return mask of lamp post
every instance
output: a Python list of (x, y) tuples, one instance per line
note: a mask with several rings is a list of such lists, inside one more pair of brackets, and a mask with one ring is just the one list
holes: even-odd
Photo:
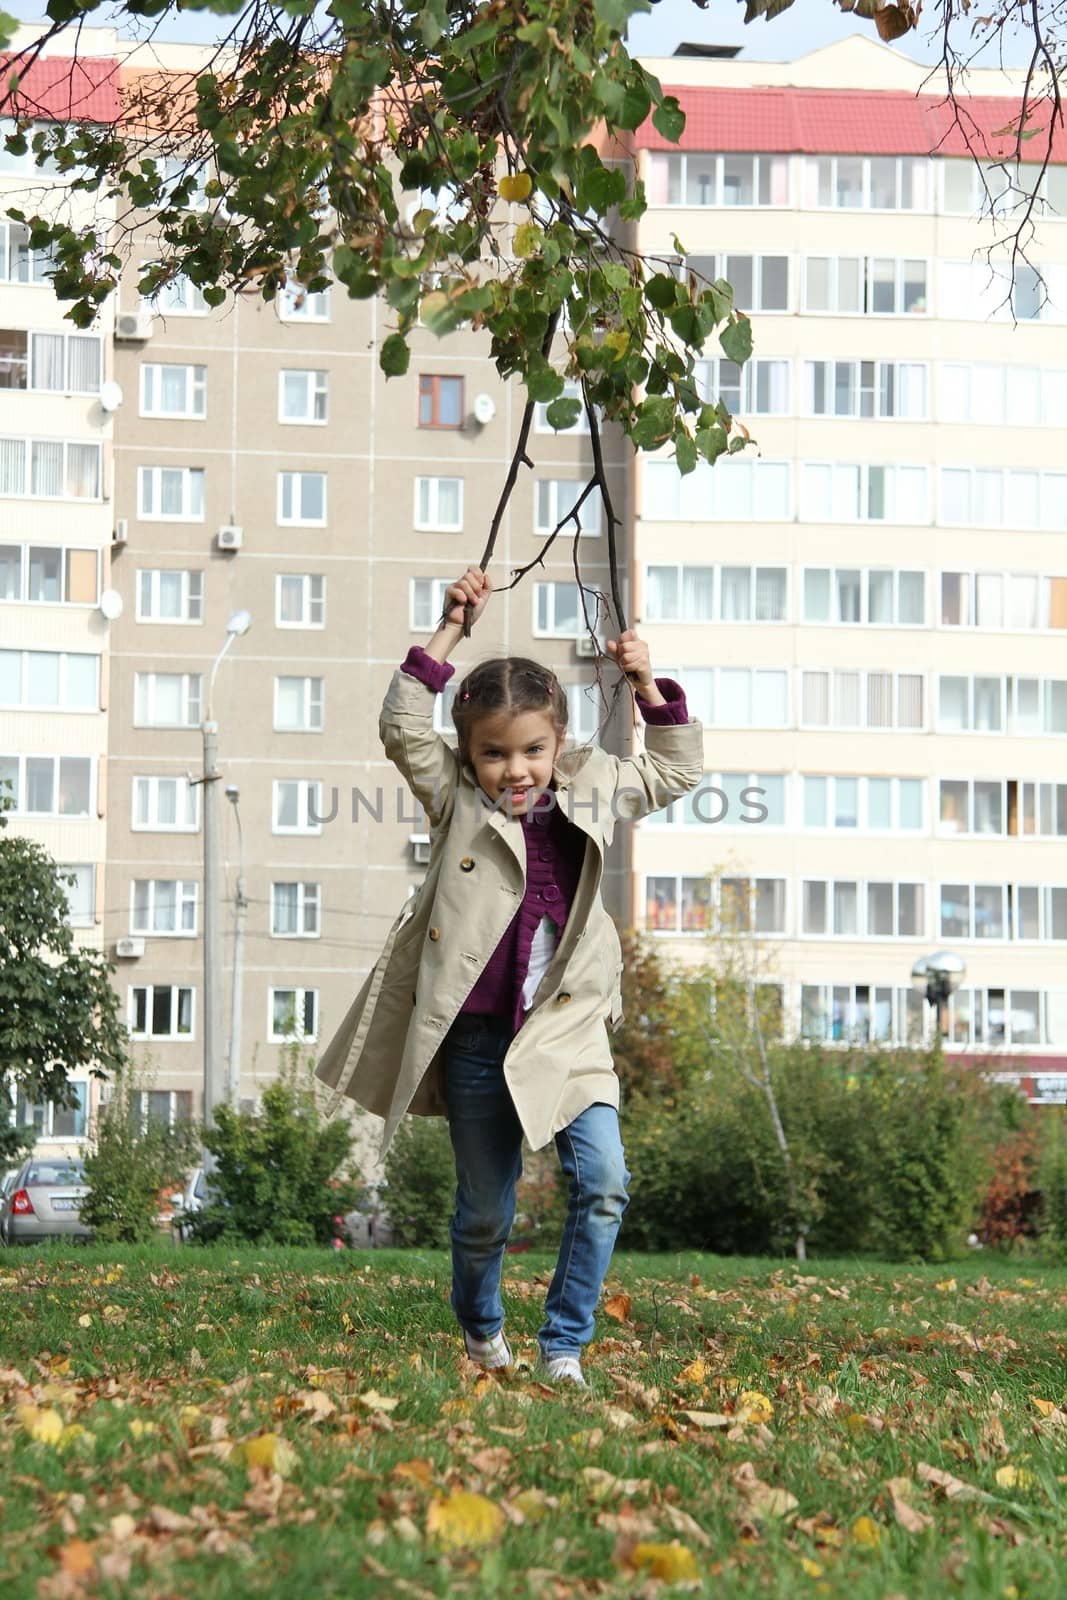
[(948, 1030), (948, 1003), (950, 996), (960, 987), (966, 972), (964, 960), (952, 952), (943, 950), (918, 959), (913, 966), (911, 975), (913, 988), (935, 1009), (936, 1029), (935, 1048), (940, 1052), (943, 1039)]
[(213, 719), (213, 694), (216, 675), (223, 658), (236, 639), (247, 632), (252, 620), (249, 612), (240, 609), (232, 614), (227, 624), (227, 636), (214, 661), (210, 672), (201, 728), (203, 747), (202, 777), (204, 906), (203, 971), (203, 1042), (203, 1108), (205, 1125), (212, 1125), (214, 1108), (222, 1099), (218, 1078), (218, 1042), (221, 1032), (221, 993), (219, 984), (218, 889), (218, 821), (215, 785), (220, 775), (217, 764), (218, 725)]
[(248, 905), (244, 872), (243, 834), (239, 808), (239, 787), (230, 783), (225, 789), (226, 798), (232, 805), (238, 833), (238, 870), (234, 908), (235, 919), (231, 1000), (231, 1020), (227, 1069), (226, 1098), (232, 1109), (238, 1106), (241, 1054), (245, 920)]

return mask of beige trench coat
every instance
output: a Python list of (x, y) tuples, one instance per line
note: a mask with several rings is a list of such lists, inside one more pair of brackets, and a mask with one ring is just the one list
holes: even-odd
[[(384, 1119), (383, 1153), (404, 1114), (446, 1115), (440, 1055), (444, 1037), (515, 914), (525, 893), (525, 844), (521, 822), (489, 807), (453, 748), (432, 729), (434, 692), (406, 673), (396, 672), (382, 706), (380, 733), (385, 749), (428, 814), (432, 839), (427, 878), (401, 910), (382, 952), (316, 1067), (317, 1076), (336, 1091), (331, 1110), (346, 1096)], [(593, 1103), (618, 1104), (618, 1087), (607, 1034), (621, 1019), (621, 954), (617, 932), (599, 897), (605, 852), (617, 820), (642, 817), (697, 787), (703, 772), (702, 725), (688, 725), (645, 726), (645, 751), (623, 760), (595, 748), (563, 753), (554, 772), (557, 803), (585, 836), (585, 856), (567, 924), (529, 1012), (506, 1055), (503, 1069), (526, 1139), (537, 1150)]]

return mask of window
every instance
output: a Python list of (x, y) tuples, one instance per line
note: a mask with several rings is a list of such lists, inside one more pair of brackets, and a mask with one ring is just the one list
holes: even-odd
[(805, 411), (810, 415), (862, 418), (925, 420), (927, 413), (927, 364), (920, 362), (847, 361), (805, 361), (804, 366)]
[(998, 365), (991, 363), (940, 363), (937, 374), (937, 421), (970, 422), (983, 425), (1056, 426), (1067, 410), (1067, 370), (1032, 366)]
[(133, 881), (131, 892), (131, 909), (130, 932), (136, 934), (195, 936), (197, 929), (198, 884), (194, 881), (151, 879)]
[(589, 636), (590, 626), (595, 630), (600, 620), (600, 607), (596, 590), (585, 588), (584, 602), (577, 583), (557, 582), (543, 582), (534, 585), (534, 635), (542, 637), (577, 638)]
[(102, 361), (102, 341), (99, 335), (82, 335), (7, 329), (0, 331), (0, 388), (67, 393), (97, 394), (100, 388)]
[[(739, 726), (780, 727), (789, 725), (788, 669), (756, 669), (720, 667), (708, 670), (715, 678), (705, 685), (694, 684), (698, 696), (702, 687), (705, 691), (699, 715), (707, 724), (729, 727)], [(695, 712), (698, 702), (696, 694), (690, 703)]]
[(312, 1041), (317, 1038), (318, 1014), (318, 991), (314, 989), (292, 988), (271, 988), (269, 992), (269, 1037), (272, 1042), (283, 1042), (294, 1039)]
[(287, 780), (273, 781), (272, 830), (275, 834), (321, 834), (324, 815), (322, 785), (314, 780)]
[[(209, 309), (201, 288), (190, 280), (185, 274), (178, 272), (171, 276), (148, 294), (142, 293), (142, 297), (148, 307), (154, 312), (165, 316), (174, 315), (181, 316), (206, 315)], [(142, 269), (146, 272), (152, 268), (152, 263), (145, 263)]]
[(317, 322), (329, 321), (330, 316), (330, 290), (326, 289), (312, 291), (295, 281), (288, 281), (278, 298), (279, 315), (283, 320)]
[(707, 877), (678, 877), (674, 875), (656, 875), (645, 878), (645, 926), (648, 931), (685, 932), (705, 932), (712, 926), (711, 907), (711, 880)]
[(990, 834), (1014, 837), (1067, 837), (1067, 784), (1013, 779), (941, 779), (940, 784), (940, 831), (949, 834)]
[(927, 469), (923, 467), (854, 463), (801, 463), (799, 520), (817, 522), (882, 521), (922, 525), (930, 522)]
[(965, 988), (956, 992), (949, 1000), (949, 1038), (952, 1043), (988, 1047), (1053, 1044), (1063, 1042), (1062, 1003), (1057, 992), (1047, 993), (1036, 990)]
[(924, 158), (885, 156), (849, 156), (808, 156), (804, 161), (804, 201), (806, 209), (818, 208), (929, 211), (933, 209), (933, 199), (930, 163)]
[(696, 361), (694, 369), (698, 393), (705, 403), (723, 402), (732, 414), (756, 415), (788, 415), (790, 411), (790, 363), (787, 359), (757, 358), (753, 357), (742, 367), (724, 358)]
[(192, 1091), (171, 1090), (132, 1091), (130, 1098), (130, 1118), (135, 1127), (144, 1132), (151, 1126), (174, 1127), (192, 1120)]
[(320, 370), (284, 369), (279, 372), (279, 422), (287, 424), (325, 424), (328, 419), (328, 372)]
[(814, 727), (862, 728), (870, 730), (919, 729), (923, 728), (923, 676), (918, 674), (840, 669), (836, 670), (803, 670), (801, 687), (801, 726)]
[(0, 281), (29, 285), (50, 284), (55, 265), (52, 248), (32, 249), (29, 244), (30, 231), (26, 226), (12, 222), (0, 223)]
[(716, 882), (706, 876), (653, 875), (645, 878), (645, 926), (648, 931), (679, 933), (707, 933), (717, 923), (735, 932), (778, 933), (785, 931), (785, 880), (773, 878), (724, 878)]
[(576, 744), (596, 743), (606, 713), (597, 684), (570, 683), (564, 686), (568, 704), (568, 737)]
[(200, 722), (201, 674), (137, 672), (135, 676), (134, 725), (146, 727), (196, 727)]
[(940, 503), (938, 520), (941, 524), (1039, 529), (1053, 532), (1067, 531), (1067, 473), (1004, 469), (997, 467), (941, 467), (939, 484)]
[(298, 471), (283, 471), (278, 473), (277, 516), (279, 525), (325, 526), (326, 522), (327, 478), (326, 473)]
[(193, 1032), (194, 990), (190, 987), (164, 985), (130, 986), (128, 993), (128, 1025), (132, 1038), (167, 1039), (190, 1038)]
[(131, 827), (135, 831), (196, 832), (199, 826), (199, 790), (186, 776), (135, 776), (133, 780), (133, 795)]
[(887, 257), (845, 256), (808, 256), (804, 264), (805, 282), (804, 308), (808, 313), (881, 315), (924, 314), (928, 311), (927, 285), (928, 263), (922, 259)]
[(454, 477), (420, 477), (415, 478), (415, 494), (414, 525), (417, 530), (452, 532), (463, 531), (463, 479)]
[(411, 578), (409, 585), (409, 624), (411, 631), (423, 633), (435, 630), (442, 614), (445, 598), (445, 591), (454, 580), (450, 578)]
[(326, 580), (324, 575), (306, 574), (277, 574), (275, 581), (275, 603), (276, 625), (281, 628), (321, 628), (325, 626)]
[(94, 923), (96, 912), (96, 867), (91, 863), (60, 864), (58, 870), (61, 875), (62, 887), (68, 903), (67, 921), (73, 927), (87, 927)]
[(0, 600), (22, 601), (37, 604), (64, 604), (95, 605), (98, 601), (98, 552), (94, 549), (63, 548), (59, 545), (0, 545)]
[(299, 882), (274, 882), (271, 887), (271, 934), (277, 937), (318, 937), (321, 932), (321, 885), (317, 883)]
[(0, 439), (0, 496), (40, 499), (98, 499), (100, 495), (100, 445), (87, 443), (4, 437)]
[(137, 573), (137, 622), (200, 623), (203, 615), (203, 571), (167, 569), (140, 569)]
[(925, 625), (925, 574), (922, 570), (850, 569), (805, 568), (803, 573), (804, 621), (819, 623), (885, 625), (921, 627)]
[(785, 567), (669, 566), (656, 564), (645, 567), (645, 621), (712, 622), (778, 622), (788, 620), (788, 575)]
[(782, 774), (731, 772), (706, 772), (697, 788), (683, 799), (651, 814), (646, 820), (646, 826), (720, 826), (745, 832), (756, 826), (775, 829), (784, 827), (786, 819), (786, 777)]
[(206, 367), (197, 365), (141, 363), (140, 407), (142, 417), (204, 418), (206, 414)]
[(138, 467), (138, 499), (139, 515), (143, 520), (204, 521), (204, 469), (184, 467)]
[(0, 756), (0, 783), (8, 782), (15, 813), (35, 816), (88, 817), (93, 811), (95, 788), (92, 758), (69, 756)]
[(19, 708), (95, 711), (99, 709), (99, 655), (50, 652), (0, 650), (0, 705)]
[[(549, 535), (567, 518), (573, 513), (587, 486), (586, 480), (540, 479), (536, 485), (535, 533), (540, 536)], [(602, 501), (599, 489), (594, 489), (583, 501), (576, 513), (582, 534), (596, 536), (600, 534)], [(569, 534), (575, 525), (571, 522), (565, 531)]]
[(1030, 632), (1067, 629), (1067, 577), (1001, 572), (941, 572), (941, 626), (996, 630), (1006, 629)]
[(722, 877), (717, 886), (719, 924), (730, 933), (782, 934), (786, 931), (786, 884), (783, 878)]
[(879, 938), (916, 938), (925, 936), (924, 884), (911, 882), (846, 880), (803, 880), (801, 892), (801, 936), (806, 937)]
[(279, 731), (321, 731), (324, 724), (324, 679), (316, 676), (280, 676), (275, 678), (274, 728)]
[(939, 679), (939, 726), (942, 731), (995, 733), (1006, 732), (1013, 735), (1058, 734), (1067, 733), (1067, 680), (1027, 678), (941, 675)]
[(978, 166), (972, 158), (943, 160), (938, 163), (941, 175), (941, 210), (950, 215), (984, 216), (1008, 219), (1025, 211), (1032, 198), (1036, 199), (1035, 216), (1044, 213), (1043, 198), (1053, 169), (1046, 173), (1046, 183), (1041, 182), (1040, 163), (1018, 165), (1013, 162), (982, 161)]
[(860, 832), (920, 832), (924, 828), (923, 780), (918, 778), (824, 775), (803, 775), (802, 784), (802, 826), (806, 829)]
[[(85, 1081), (68, 1081), (68, 1088), (75, 1098), (75, 1104), (62, 1106), (53, 1102), (31, 1103), (21, 1091), (16, 1094), (14, 1110), (14, 1123), (16, 1127), (32, 1132), (35, 1139), (61, 1140), (86, 1137), (88, 1129), (87, 1113), (88, 1085)], [(64, 1164), (59, 1163), (61, 1172)]]
[(647, 521), (764, 521), (789, 520), (792, 516), (791, 463), (760, 460), (745, 461), (724, 457), (714, 466), (701, 461), (693, 472), (682, 477), (673, 461), (652, 460), (642, 463), (643, 497), (641, 516)]
[(547, 419), (548, 403), (540, 403), (535, 406), (534, 419), (534, 428), (537, 433), (589, 434), (589, 424), (580, 383), (576, 380), (566, 380), (559, 398), (575, 400), (579, 403), (580, 408), (576, 422), (569, 427), (553, 430)]
[(651, 206), (781, 207), (789, 205), (789, 156), (782, 154), (724, 154), (689, 152), (682, 154), (653, 152), (648, 157), (648, 199)]
[(964, 320), (1020, 322), (1063, 322), (1067, 316), (1067, 266), (1053, 262), (1041, 262), (1040, 270), (1022, 260), (1013, 265), (1009, 260), (988, 262), (984, 257), (977, 261), (940, 261), (941, 312), (944, 317)]
[(789, 311), (790, 307), (790, 290), (789, 257), (785, 255), (716, 254), (687, 257), (684, 264), (686, 272), (695, 276), (701, 290), (721, 278), (727, 279), (733, 289), (735, 305), (740, 309), (764, 313)]
[(806, 984), (801, 987), (800, 1037), (828, 1043), (913, 1043), (922, 1039), (925, 1025), (923, 997), (910, 988), (853, 984)]
[(464, 425), (464, 381), (462, 377), (424, 374), (419, 377), (418, 402), (418, 426), (422, 428), (459, 429)]

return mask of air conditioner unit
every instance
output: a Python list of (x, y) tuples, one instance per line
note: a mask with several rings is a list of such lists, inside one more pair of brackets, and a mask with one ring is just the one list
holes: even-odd
[(146, 942), (143, 936), (127, 936), (116, 940), (115, 947), (115, 955), (119, 958), (139, 958), (145, 954)]
[(243, 531), (241, 525), (222, 525), (217, 531), (216, 539), (217, 547), (221, 550), (235, 551), (241, 548), (243, 540)]
[(116, 317), (114, 338), (118, 341), (145, 341), (152, 337), (153, 329), (153, 314), (149, 311), (141, 311), (121, 313)]
[(128, 519), (124, 518), (118, 518), (115, 523), (113, 533), (113, 543), (118, 544), (125, 544), (128, 539)]
[(587, 634), (583, 634), (575, 640), (576, 655), (580, 658), (595, 658), (603, 652), (599, 641), (594, 639)]
[(429, 834), (413, 834), (408, 837), (411, 848), (414, 864), (423, 865), (429, 864), (431, 843)]

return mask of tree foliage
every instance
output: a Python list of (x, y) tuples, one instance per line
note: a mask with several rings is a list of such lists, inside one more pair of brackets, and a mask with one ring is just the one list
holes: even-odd
[(126, 1069), (117, 1075), (109, 1099), (93, 1121), (86, 1173), (90, 1188), (79, 1214), (101, 1242), (141, 1243), (158, 1235), (156, 1219), (162, 1204), (161, 1191), (182, 1183), (186, 1171), (198, 1159), (199, 1143), (193, 1124), (185, 1123), (172, 1128), (152, 1119), (141, 1121), (139, 1097), (146, 1085)]
[[(0, 798), (0, 1107), (12, 1085), (33, 1103), (75, 1104), (68, 1078), (79, 1070), (101, 1078), (121, 1068), (126, 1056), (126, 1031), (119, 1017), (117, 997), (108, 978), (113, 969), (100, 952), (76, 947), (69, 921), (65, 885), (71, 882), (38, 842), (8, 832), (3, 802)], [(14, 1154), (22, 1141), (0, 1125), (0, 1160)]]

